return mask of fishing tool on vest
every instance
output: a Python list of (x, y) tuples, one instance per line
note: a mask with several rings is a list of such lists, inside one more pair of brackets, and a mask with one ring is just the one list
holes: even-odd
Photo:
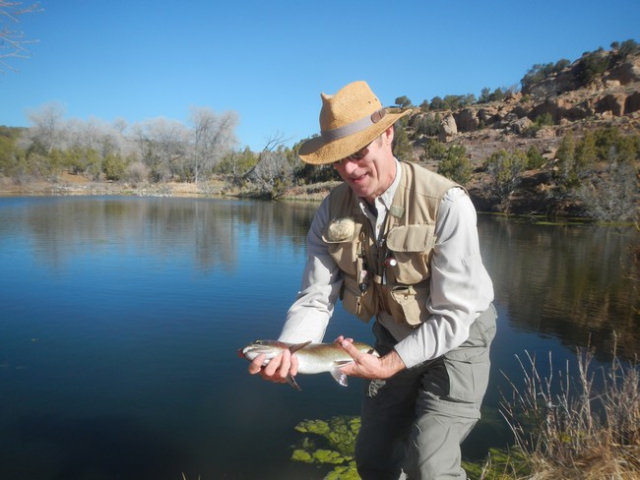
[(360, 247), (360, 251), (357, 258), (357, 262), (356, 269), (358, 277), (358, 286), (361, 292), (363, 293), (368, 289), (369, 285), (368, 270), (368, 266), (366, 260), (365, 250), (362, 242), (365, 238), (363, 231), (360, 235), (361, 241)]

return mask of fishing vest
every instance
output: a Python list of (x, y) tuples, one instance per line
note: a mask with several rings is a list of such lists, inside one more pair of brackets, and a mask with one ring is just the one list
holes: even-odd
[(374, 230), (369, 220), (361, 210), (358, 198), (346, 182), (335, 188), (330, 195), (330, 220), (323, 233), (323, 240), (327, 245), (329, 253), (342, 271), (343, 281), (340, 293), (340, 298), (346, 310), (366, 322), (381, 312), (387, 312), (397, 321), (416, 327), (430, 317), (426, 304), (430, 294), (430, 264), (433, 248), (436, 242), (435, 225), (441, 201), (448, 190), (457, 185), (448, 179), (412, 163), (402, 162), (400, 182), (383, 224), (379, 237), (375, 238)]

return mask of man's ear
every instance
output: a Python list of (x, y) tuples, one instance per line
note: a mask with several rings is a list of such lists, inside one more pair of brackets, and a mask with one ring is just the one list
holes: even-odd
[(383, 132), (382, 136), (384, 143), (390, 145), (393, 143), (394, 137), (394, 127), (392, 124), (388, 129)]

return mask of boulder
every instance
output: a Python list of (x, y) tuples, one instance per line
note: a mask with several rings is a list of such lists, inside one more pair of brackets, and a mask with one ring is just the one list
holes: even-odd
[(516, 119), (510, 127), (511, 131), (516, 134), (521, 135), (533, 124), (533, 121), (527, 117)]
[(448, 114), (442, 121), (440, 126), (439, 139), (441, 143), (447, 143), (457, 135), (458, 131), (455, 119), (452, 114)]
[(469, 132), (477, 130), (480, 124), (480, 121), (475, 110), (468, 108), (466, 108), (454, 114), (454, 118), (459, 132)]
[(479, 109), (477, 113), (477, 117), (481, 123), (485, 125), (490, 126), (499, 121), (501, 119), (498, 115), (498, 108), (493, 106), (488, 106)]
[(598, 99), (595, 104), (595, 112), (600, 113), (611, 112), (612, 115), (616, 116), (620, 116), (624, 114), (625, 102), (627, 98), (627, 95), (623, 93), (617, 94), (608, 94)]
[(640, 92), (634, 92), (626, 98), (624, 106), (624, 115), (628, 115), (635, 112), (640, 111)]
[(535, 120), (542, 115), (550, 114), (554, 121), (559, 121), (558, 110), (558, 106), (557, 99), (554, 100), (548, 99), (541, 103), (540, 103), (533, 107), (528, 117)]
[(622, 85), (627, 85), (631, 83), (640, 81), (640, 56), (636, 56), (629, 59), (629, 61), (623, 63), (613, 68), (605, 78), (605, 81), (617, 81)]

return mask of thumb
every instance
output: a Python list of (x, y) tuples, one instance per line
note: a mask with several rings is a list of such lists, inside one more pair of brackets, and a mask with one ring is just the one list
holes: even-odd
[(362, 354), (353, 344), (353, 340), (351, 339), (342, 339), (339, 343), (346, 352), (355, 360), (356, 360), (363, 355)]

